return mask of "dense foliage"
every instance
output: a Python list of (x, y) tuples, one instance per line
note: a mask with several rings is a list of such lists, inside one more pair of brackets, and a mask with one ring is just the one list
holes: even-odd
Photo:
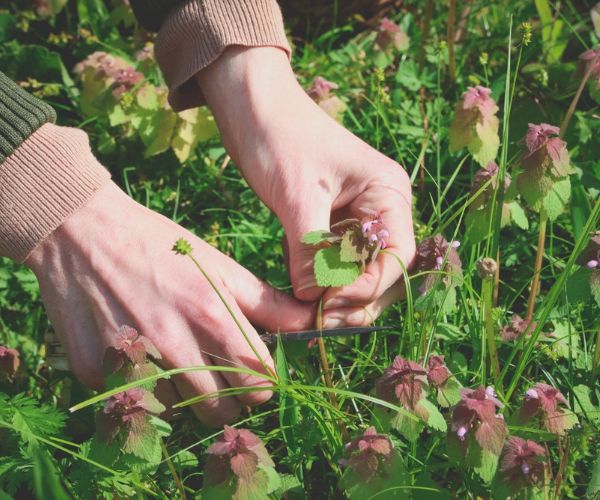
[[(204, 429), (182, 405), (165, 413), (152, 391), (164, 373), (155, 363), (161, 356), (143, 334), (124, 324), (103, 359), (107, 393), (95, 396), (64, 370), (64, 355), (51, 337), (34, 275), (7, 260), (0, 261), (0, 498), (77, 498), (166, 497), (237, 498), (508, 498), (595, 498), (600, 492), (600, 263), (600, 147), (600, 3), (538, 1), (407, 2), (375, 24), (356, 18), (308, 40), (295, 37), (294, 69), (309, 94), (326, 112), (405, 167), (414, 186), (414, 217), (419, 245), (405, 300), (392, 306), (377, 323), (395, 328), (368, 336), (329, 339), (310, 349), (304, 342), (276, 345), (275, 398), (223, 430)], [(19, 1), (0, 9), (0, 68), (25, 88), (57, 108), (59, 123), (83, 128), (90, 135), (94, 150), (116, 180), (135, 200), (174, 219), (279, 288), (290, 289), (281, 248), (282, 229), (273, 215), (258, 201), (226, 154), (210, 112), (205, 107), (176, 114), (167, 105), (165, 86), (153, 57), (152, 35), (137, 27), (126, 0)], [(351, 281), (384, 249), (388, 232), (376, 213), (365, 212), (326, 232), (308, 233), (304, 243), (316, 246), (315, 271), (317, 282), (330, 287)], [(187, 259), (190, 245), (181, 240), (173, 249)]]

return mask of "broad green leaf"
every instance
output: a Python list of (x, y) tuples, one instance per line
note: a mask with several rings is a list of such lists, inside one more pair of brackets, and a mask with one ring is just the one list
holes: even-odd
[(392, 426), (396, 430), (409, 441), (413, 442), (418, 439), (425, 427), (425, 423), (421, 420), (417, 420), (409, 417), (402, 413), (398, 413), (394, 416), (393, 416), (390, 422)]
[(510, 216), (510, 220), (521, 229), (525, 230), (529, 230), (529, 222), (526, 214), (524, 210), (521, 206), (517, 201), (513, 201), (509, 203)]
[(547, 214), (550, 221), (554, 221), (559, 215), (563, 213), (570, 200), (570, 181), (568, 177), (557, 181), (556, 181), (546, 196), (543, 201), (543, 206)]
[(456, 404), (460, 401), (461, 397), (460, 393), (461, 385), (456, 379), (451, 377), (437, 390), (437, 398), (438, 404), (443, 407), (450, 407)]
[(479, 466), (475, 467), (475, 471), (477, 472), (484, 482), (489, 483), (491, 482), (495, 475), (498, 463), (498, 457), (488, 450), (482, 449), (481, 452), (481, 461)]
[(600, 457), (598, 457), (595, 462), (593, 466), (591, 478), (586, 491), (586, 497), (592, 499), (597, 497), (600, 493)]
[(427, 425), (432, 428), (442, 432), (447, 432), (447, 424), (443, 416), (439, 411), (435, 405), (426, 399), (423, 399), (418, 403), (422, 406), (427, 410), (428, 414)]
[(360, 267), (355, 263), (342, 262), (340, 256), (340, 249), (336, 245), (331, 247), (319, 249), (315, 254), (314, 259), (314, 271), (317, 284), (322, 287), (338, 287), (348, 285), (354, 282), (360, 276)]
[(572, 389), (576, 396), (575, 401), (575, 412), (583, 417), (587, 418), (600, 427), (600, 408), (596, 407), (592, 402), (590, 396), (591, 391), (589, 387), (580, 383)]
[(326, 230), (317, 230), (306, 233), (302, 236), (301, 242), (308, 245), (318, 245), (324, 242), (328, 242), (333, 240), (337, 240), (340, 238), (331, 232)]
[(591, 292), (597, 303), (600, 307), (600, 270), (596, 269), (596, 270), (591, 271), (589, 281)]
[(365, 243), (364, 238), (358, 236), (355, 231), (349, 230), (344, 233), (340, 243), (340, 257), (343, 262), (351, 262), (362, 263), (366, 261), (369, 255), (369, 251)]

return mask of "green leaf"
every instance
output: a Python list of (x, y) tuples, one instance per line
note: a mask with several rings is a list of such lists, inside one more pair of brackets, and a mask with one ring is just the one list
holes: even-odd
[(60, 481), (58, 472), (47, 450), (38, 445), (32, 446), (33, 458), (33, 468), (34, 490), (38, 499), (59, 500), (69, 500), (69, 496), (65, 491)]
[(340, 487), (345, 490), (351, 500), (364, 500), (373, 498), (382, 499), (406, 499), (412, 485), (406, 471), (404, 463), (397, 450), (393, 450), (391, 456), (388, 461), (376, 475), (367, 482), (363, 481), (350, 467), (346, 469), (340, 480)]
[(326, 230), (317, 230), (306, 233), (302, 236), (301, 242), (308, 245), (318, 245), (322, 243), (332, 241), (339, 240), (338, 236), (331, 232)]
[(11, 41), (3, 44), (0, 49), (0, 66), (3, 72), (15, 80), (25, 80), (30, 77), (34, 78), (42, 82), (61, 82), (63, 64), (60, 55), (43, 46), (35, 45), (22, 45), (12, 39)]
[(499, 123), (497, 117), (493, 116), (481, 123), (477, 123), (475, 127), (476, 135), (467, 147), (469, 151), (477, 162), (483, 167), (496, 158), (500, 143), (498, 132)]
[(492, 481), (495, 475), (498, 463), (498, 457), (494, 454), (488, 450), (482, 448), (481, 453), (481, 461), (479, 466), (475, 467), (475, 471), (477, 472), (484, 482), (489, 483)]
[(317, 284), (322, 287), (339, 287), (351, 284), (360, 276), (360, 268), (356, 263), (342, 262), (340, 256), (340, 248), (336, 246), (320, 249), (315, 253), (314, 260), (314, 271)]
[(345, 262), (365, 263), (369, 255), (369, 251), (362, 235), (359, 237), (354, 230), (349, 230), (344, 233), (340, 243), (340, 259)]
[(598, 426), (600, 426), (600, 408), (596, 407), (592, 402), (590, 396), (591, 391), (589, 387), (580, 383), (572, 389), (576, 397), (575, 400), (575, 412), (587, 418)]
[(597, 497), (600, 492), (600, 457), (598, 457), (595, 462), (593, 466), (591, 478), (586, 492), (586, 497), (591, 499)]
[(9, 40), (15, 30), (15, 17), (11, 14), (7, 12), (0, 12), (0, 43), (4, 43), (5, 41)]
[(460, 392), (461, 384), (454, 378), (449, 378), (442, 386), (438, 388), (437, 397), (438, 404), (443, 407), (449, 407), (453, 406), (459, 402), (461, 398)]
[(529, 230), (529, 222), (526, 214), (524, 210), (521, 206), (517, 201), (513, 201), (508, 204), (509, 205), (510, 217), (511, 222), (512, 222), (520, 228), (524, 230)]
[(410, 442), (415, 442), (420, 436), (425, 427), (425, 423), (421, 420), (418, 420), (411, 418), (403, 413), (398, 412), (395, 416), (393, 416), (390, 422), (393, 428), (395, 429)]
[(547, 214), (550, 221), (554, 221), (559, 215), (563, 213), (570, 200), (570, 195), (571, 191), (569, 178), (567, 177), (555, 182), (550, 190), (543, 200), (543, 206)]
[(422, 406), (428, 411), (427, 425), (432, 428), (445, 433), (447, 430), (447, 424), (443, 416), (439, 411), (437, 407), (427, 399), (422, 399), (418, 404)]
[(591, 271), (589, 281), (589, 283), (592, 295), (595, 299), (598, 305), (600, 306), (600, 270), (596, 269)]
[[(299, 443), (297, 437), (296, 428), (300, 418), (299, 406), (297, 399), (293, 398), (285, 391), (279, 391), (279, 422), (283, 435), (284, 440), (290, 453), (294, 454), (299, 451)], [(276, 371), (279, 381), (284, 385), (288, 384), (289, 378), (289, 369), (281, 336), (278, 336), (275, 354), (275, 361)]]

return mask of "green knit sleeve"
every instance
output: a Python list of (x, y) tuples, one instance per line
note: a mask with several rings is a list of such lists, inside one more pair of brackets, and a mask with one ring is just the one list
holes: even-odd
[(0, 72), (0, 164), (32, 134), (45, 123), (56, 121), (56, 114), (51, 106), (22, 89), (2, 72)]
[(174, 6), (183, 0), (130, 0), (131, 7), (139, 23), (148, 30), (158, 32), (160, 29), (163, 21), (167, 16), (169, 12)]

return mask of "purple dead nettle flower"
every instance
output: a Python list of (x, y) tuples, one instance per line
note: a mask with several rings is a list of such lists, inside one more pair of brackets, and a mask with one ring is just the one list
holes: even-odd
[(362, 233), (367, 240), (373, 252), (371, 259), (374, 260), (381, 249), (385, 249), (388, 245), (388, 241), (390, 234), (382, 220), (380, 213), (371, 209), (365, 208), (360, 208), (363, 215), (360, 220)]
[(113, 373), (127, 367), (136, 367), (145, 363), (148, 355), (156, 359), (160, 359), (161, 355), (151, 341), (146, 337), (138, 333), (136, 329), (126, 325), (122, 325), (117, 332), (113, 345), (107, 348), (104, 357), (103, 367), (106, 374)]
[(519, 413), (519, 419), (523, 422), (527, 422), (535, 418), (540, 418), (542, 424), (548, 432), (561, 435), (576, 424), (577, 420), (574, 414), (568, 410), (559, 406), (569, 407), (567, 401), (559, 390), (545, 383), (537, 383), (525, 393)]
[(14, 349), (3, 346), (0, 346), (0, 380), (5, 379), (12, 379), (16, 373), (20, 365), (20, 355), (18, 351)]
[(597, 232), (593, 233), (588, 244), (579, 257), (577, 262), (581, 265), (583, 265), (592, 270), (600, 270), (600, 231), (595, 231)]
[(107, 400), (103, 409), (98, 412), (96, 419), (98, 433), (103, 440), (111, 442), (121, 433), (124, 437), (124, 448), (128, 451), (133, 451), (151, 425), (148, 420), (150, 414), (158, 415), (166, 409), (150, 392), (140, 388), (134, 388), (114, 395)]
[(223, 435), (212, 445), (207, 450), (207, 458), (204, 476), (207, 485), (212, 486), (220, 484), (235, 476), (242, 481), (251, 481), (259, 465), (273, 467), (274, 465), (262, 441), (253, 433), (245, 429), (238, 429), (225, 425)]
[(600, 46), (596, 47), (596, 48), (588, 50), (579, 55), (579, 58), (582, 63), (584, 73), (591, 69), (591, 78), (595, 78), (600, 80)]
[(88, 77), (92, 80), (105, 80), (107, 85), (111, 87), (113, 96), (118, 98), (138, 84), (144, 79), (144, 75), (134, 70), (132, 66), (123, 59), (101, 51), (98, 51), (93, 53), (84, 60), (75, 66), (75, 72), (85, 81)]
[(503, 407), (502, 403), (496, 398), (493, 388), (480, 387), (474, 390), (465, 388), (461, 389), (461, 400), (454, 409), (452, 417), (451, 430), (462, 443), (472, 435), (480, 447), (491, 452), (496, 455), (500, 453), (507, 431), (503, 415), (495, 413), (497, 409)]
[(404, 408), (426, 420), (428, 417), (426, 409), (422, 407), (419, 403), (426, 395), (428, 387), (427, 372), (423, 366), (413, 361), (406, 360), (398, 355), (394, 360), (391, 366), (384, 370), (383, 375), (376, 381), (376, 391), (379, 397), (390, 402), (399, 402)]
[[(456, 250), (460, 244), (457, 240), (450, 243), (441, 235), (436, 235), (422, 241), (418, 246), (416, 250), (416, 255), (415, 268), (416, 272), (439, 271), (446, 273), (441, 279), (447, 287), (451, 284), (460, 282), (462, 279), (462, 264), (459, 256)], [(438, 280), (438, 275), (435, 273), (429, 273), (424, 277), (419, 289), (420, 293), (424, 293), (432, 287)]]
[(359, 476), (362, 481), (367, 482), (373, 478), (386, 464), (392, 455), (393, 446), (388, 436), (382, 434), (378, 434), (374, 427), (369, 427), (362, 436), (356, 438), (345, 445), (345, 453), (348, 458), (341, 461), (342, 465), (347, 465)]
[(345, 103), (331, 91), (338, 89), (338, 85), (336, 83), (325, 80), (324, 78), (319, 76), (313, 82), (311, 86), (307, 91), (308, 95), (329, 115), (336, 120), (341, 120), (342, 115), (346, 108)]
[(500, 473), (503, 480), (513, 491), (517, 491), (522, 488), (532, 486), (542, 487), (545, 482), (545, 471), (544, 462), (546, 458), (546, 453), (543, 447), (533, 441), (511, 436), (507, 441), (503, 448), (500, 460)]
[(514, 314), (511, 318), (508, 324), (501, 329), (501, 337), (503, 341), (508, 342), (513, 341), (521, 337), (527, 332), (530, 334), (538, 325), (527, 318), (523, 318), (517, 314)]
[(407, 49), (410, 41), (409, 37), (401, 28), (398, 24), (386, 17), (381, 20), (378, 29), (375, 44), (378, 48), (384, 51), (391, 47), (401, 51)]

